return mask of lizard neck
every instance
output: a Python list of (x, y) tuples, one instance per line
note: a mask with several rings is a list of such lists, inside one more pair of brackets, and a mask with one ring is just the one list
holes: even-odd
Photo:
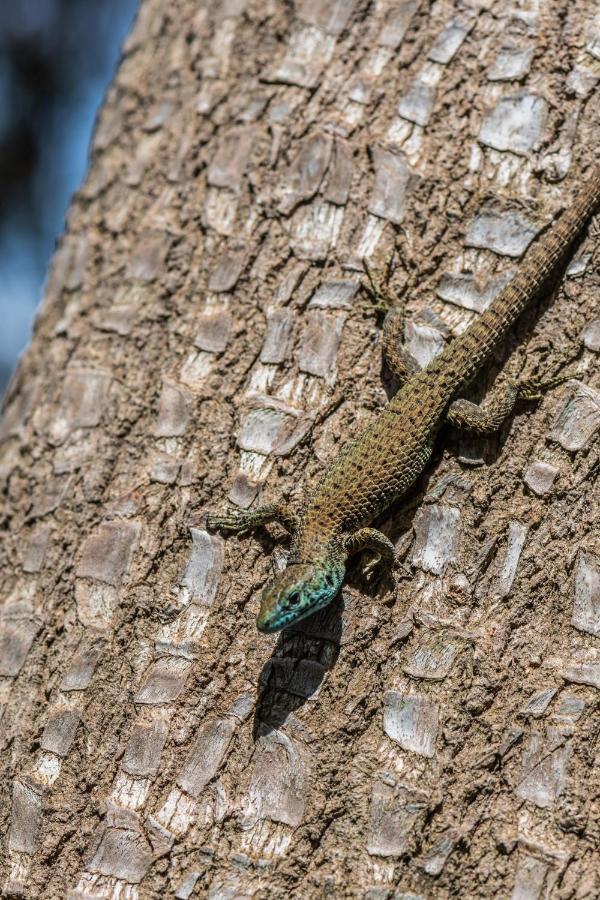
[(345, 564), (347, 556), (344, 545), (341, 529), (337, 528), (331, 530), (328, 534), (315, 525), (315, 527), (301, 525), (292, 546), (289, 564), (302, 563), (319, 563), (325, 566), (331, 565), (336, 566)]

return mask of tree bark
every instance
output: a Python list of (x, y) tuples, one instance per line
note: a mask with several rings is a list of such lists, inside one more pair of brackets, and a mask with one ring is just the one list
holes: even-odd
[(246, 507), (263, 500), (299, 503), (346, 439), (370, 420), (385, 401), (377, 323), (358, 292), (363, 257), (380, 267), (396, 245), (412, 278), (399, 266), (393, 285), (410, 284), (405, 341), (423, 363), (485, 308), (536, 235), (569, 200), (598, 149), (598, 23), (592, 0), (504, 3), (339, 0), (335, 2), (144, 0), (96, 128), (88, 179), (72, 204), (32, 339), (10, 387), (2, 427), (4, 601), (1, 626), (4, 893), (34, 897), (449, 897), (598, 897), (599, 786), (597, 765), (600, 609), (597, 484), (600, 421), (598, 283), (593, 230), (578, 250), (560, 289), (527, 315), (475, 390), (481, 396), (495, 376), (544, 370), (568, 339), (583, 335), (585, 346), (569, 383), (519, 410), (497, 438), (466, 441), (447, 431), (423, 480), (380, 524), (398, 547), (396, 582), (373, 593), (354, 570), (335, 605), (274, 639), (256, 632), (258, 595), (286, 538), (276, 527), (227, 541), (204, 530), (204, 516), (229, 502)]

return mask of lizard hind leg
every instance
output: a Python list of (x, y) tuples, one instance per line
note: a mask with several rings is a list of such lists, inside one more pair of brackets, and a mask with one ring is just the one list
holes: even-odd
[(272, 522), (278, 522), (282, 525), (292, 534), (296, 529), (296, 518), (287, 506), (277, 504), (263, 505), (252, 510), (230, 509), (219, 515), (208, 514), (206, 521), (207, 527), (211, 530), (218, 530), (226, 533), (243, 534), (259, 526)]
[(417, 361), (403, 345), (403, 336), (405, 312), (404, 300), (410, 283), (410, 277), (398, 297), (392, 298), (389, 283), (393, 270), (394, 253), (392, 253), (380, 275), (374, 275), (365, 259), (363, 265), (368, 279), (361, 284), (373, 301), (370, 307), (380, 312), (384, 312), (382, 350), (384, 359), (389, 369), (402, 385), (421, 368)]
[(451, 402), (446, 419), (455, 427), (483, 435), (496, 432), (512, 411), (518, 399), (531, 400), (541, 399), (544, 393), (566, 381), (573, 376), (558, 373), (548, 378), (535, 378), (514, 380), (494, 389), (485, 404), (481, 405), (462, 399)]

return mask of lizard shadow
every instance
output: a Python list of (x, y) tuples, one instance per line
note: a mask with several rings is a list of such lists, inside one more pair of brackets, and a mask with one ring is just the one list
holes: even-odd
[(344, 590), (329, 606), (299, 622), (294, 627), (283, 630), (278, 636), (270, 659), (265, 663), (259, 676), (254, 721), (254, 741), (260, 736), (278, 729), (303, 705), (317, 696), (326, 674), (336, 663), (339, 655), (343, 625), (343, 615), (345, 607)]
[[(271, 656), (263, 666), (258, 681), (253, 730), (255, 739), (283, 727), (290, 717), (308, 702), (317, 700), (325, 677), (338, 661), (344, 631), (354, 616), (360, 618), (360, 604), (371, 598), (387, 604), (395, 597), (396, 587), (391, 579), (368, 583), (362, 574), (363, 555), (359, 554), (351, 560), (346, 573), (345, 585), (356, 589), (351, 592), (343, 589), (330, 605), (283, 631), (278, 636)], [(431, 472), (424, 472), (410, 493), (375, 522), (392, 538), (400, 532), (405, 533), (411, 529), (413, 519), (427, 491)]]

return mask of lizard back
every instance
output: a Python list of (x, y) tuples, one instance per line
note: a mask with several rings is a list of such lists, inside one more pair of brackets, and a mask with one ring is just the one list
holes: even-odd
[(335, 534), (354, 530), (367, 524), (410, 488), (431, 456), (433, 440), (446, 415), (449, 406), (463, 386), (471, 380), (525, 309), (558, 270), (600, 201), (600, 167), (596, 167), (572, 204), (562, 215), (558, 222), (536, 242), (519, 271), (481, 316), (423, 369), (405, 383), (373, 422), (345, 447), (327, 470), (302, 513), (293, 553), (298, 560), (312, 558), (324, 549)]

